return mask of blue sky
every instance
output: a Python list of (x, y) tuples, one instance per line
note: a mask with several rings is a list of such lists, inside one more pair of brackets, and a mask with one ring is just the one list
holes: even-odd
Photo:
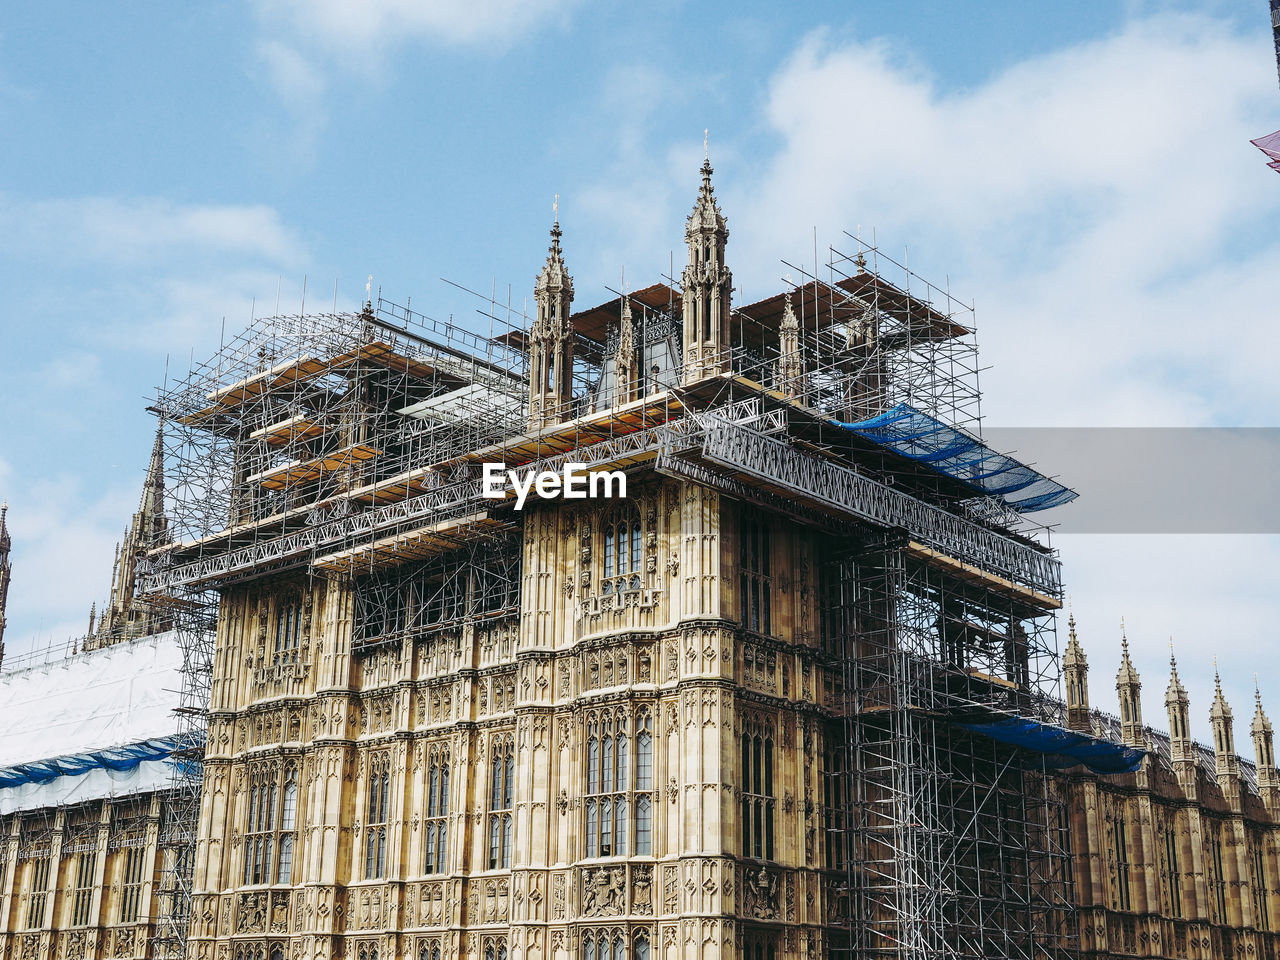
[[(1278, 425), (1276, 277), (1280, 275), (1280, 180), (1246, 141), (1280, 127), (1280, 98), (1264, 0), (1229, 3), (817, 3), (798, 11), (775, 4), (522, 2), (255, 2), (203, 5), (70, 3), (12, 7), (0, 23), (0, 284), (0, 493), (11, 503), (15, 574), (6, 640), (12, 654), (83, 630), (90, 601), (106, 596), (113, 545), (135, 507), (152, 431), (144, 399), (166, 371), (214, 352), (224, 317), (229, 331), (275, 304), (296, 311), (305, 279), (311, 304), (354, 306), (370, 273), (386, 294), (432, 314), (474, 318), (474, 304), (437, 278), (526, 298), (543, 257), (552, 196), (559, 192), (566, 254), (581, 307), (609, 298), (604, 285), (647, 283), (665, 269), (696, 189), (703, 129), (709, 127), (718, 194), (731, 224), (730, 265), (747, 301), (779, 289), (783, 258), (811, 261), (814, 230), (824, 246), (859, 226), (976, 305), (991, 425)], [(1147, 721), (1162, 724), (1168, 636), (1173, 634), (1198, 716), (1207, 714), (1215, 653), (1244, 738), (1256, 669), (1273, 714), (1280, 714), (1280, 545), (1275, 537), (1072, 537), (1059, 538), (1098, 705), (1111, 706), (1121, 614), (1148, 686)], [(1072, 464), (1047, 464), (1070, 483)]]

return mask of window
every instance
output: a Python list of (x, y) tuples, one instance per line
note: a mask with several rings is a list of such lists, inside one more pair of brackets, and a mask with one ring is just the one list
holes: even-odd
[(1116, 909), (1128, 911), (1130, 907), (1129, 865), (1127, 847), (1127, 835), (1126, 822), (1122, 813), (1115, 817), (1113, 832), (1113, 846), (1116, 868)]
[(583, 960), (626, 960), (625, 940), (622, 930), (617, 928), (611, 928), (604, 930), (590, 930), (583, 934), (582, 947)]
[(96, 851), (77, 853), (75, 871), (76, 876), (73, 897), (72, 926), (82, 926), (90, 924), (90, 918), (96, 869)]
[(295, 596), (281, 597), (277, 610), (275, 638), (275, 655), (277, 661), (291, 661), (297, 659), (300, 641), (302, 613), (300, 604)]
[(29, 861), (27, 868), (28, 883), (27, 887), (28, 897), (26, 917), (26, 929), (37, 929), (43, 925), (49, 875), (49, 860), (47, 856)]
[(514, 744), (511, 735), (496, 737), (491, 755), (490, 772), (490, 800), (488, 869), (510, 869), (511, 861), (513, 819), (512, 815), (515, 765), (514, 760)]
[(430, 946), (421, 946), (419, 953), (419, 960), (441, 960), (441, 952), (438, 944), (433, 944)]
[(1209, 887), (1213, 897), (1213, 904), (1216, 908), (1216, 913), (1212, 919), (1217, 923), (1227, 923), (1226, 902), (1226, 885), (1223, 871), (1220, 826), (1214, 823), (1209, 825), (1208, 836), (1210, 867)]
[(119, 923), (124, 924), (136, 923), (139, 918), (145, 857), (146, 850), (142, 838), (137, 838), (122, 852), (121, 893)]
[(288, 884), (291, 880), (292, 867), (296, 829), (297, 801), (298, 789), (296, 768), (290, 767), (286, 772), (282, 798), (281, 819), (279, 843), (279, 851), (276, 880), (277, 884)]
[(504, 940), (498, 943), (490, 942), (485, 946), (485, 960), (507, 960), (507, 948)]
[(846, 759), (845, 746), (836, 726), (827, 729), (827, 740), (823, 754), (822, 774), (824, 793), (825, 861), (826, 869), (843, 869), (846, 863), (847, 847), (851, 839), (846, 827), (846, 804), (847, 778), (845, 773)]
[(604, 569), (601, 585), (602, 593), (609, 594), (642, 589), (643, 544), (641, 522), (634, 508), (625, 508), (615, 514), (604, 530)]
[(585, 813), (585, 856), (590, 857), (611, 857), (631, 854), (648, 855), (652, 854), (653, 768), (652, 718), (648, 709), (637, 713), (634, 760), (625, 711), (593, 713), (587, 717), (587, 773)]
[(243, 884), (290, 883), (296, 832), (298, 786), (296, 765), (289, 765), (283, 770), (283, 783), (279, 769), (275, 764), (260, 766), (250, 772), (248, 815), (246, 823)]
[(776, 960), (777, 951), (776, 944), (773, 939), (765, 935), (757, 934), (755, 935), (747, 935), (744, 939), (744, 960)]
[(743, 627), (757, 633), (767, 634), (771, 633), (771, 540), (767, 521), (752, 511), (744, 510), (741, 515), (740, 534), (740, 619)]
[(449, 801), (450, 770), (448, 749), (442, 746), (431, 747), (428, 759), (424, 863), (424, 873), (443, 873), (447, 871), (447, 820)]
[(762, 721), (749, 722), (743, 736), (741, 766), (742, 773), (741, 806), (742, 845), (743, 855), (751, 858), (771, 860), (774, 856), (774, 817), (775, 801), (772, 776), (773, 772), (773, 736), (771, 727)]
[(367, 818), (365, 830), (365, 879), (381, 878), (385, 875), (388, 832), (388, 814), (390, 791), (390, 758), (385, 753), (371, 756), (369, 765), (368, 794), (366, 806)]
[(1169, 894), (1171, 915), (1176, 918), (1182, 918), (1182, 906), (1180, 886), (1181, 882), (1178, 853), (1177, 835), (1172, 826), (1167, 826), (1163, 831), (1166, 883)]
[(1257, 928), (1263, 931), (1270, 931), (1269, 909), (1262, 836), (1254, 836), (1252, 846), (1252, 886), (1254, 899), (1255, 921)]

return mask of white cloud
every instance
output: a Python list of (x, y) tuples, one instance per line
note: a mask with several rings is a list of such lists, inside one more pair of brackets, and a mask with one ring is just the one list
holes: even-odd
[(298, 263), (303, 255), (301, 241), (286, 228), (273, 208), (263, 205), (181, 204), (158, 198), (87, 197), (34, 201), (19, 200), (0, 195), (0, 247), (25, 258), (38, 256), (120, 263), (145, 263), (152, 265), (192, 253), (247, 256), (288, 264)]
[(380, 48), (408, 40), (442, 42), (448, 44), (493, 48), (506, 45), (542, 23), (564, 13), (575, 3), (570, 0), (473, 0), (467, 3), (454, 3), (443, 0), (372, 0), (357, 4), (339, 0), (258, 0), (259, 15), (268, 23), (288, 26), (300, 37), (355, 59)]
[[(984, 411), (990, 423), (1005, 425), (1276, 425), (1280, 385), (1274, 373), (1280, 330), (1273, 322), (1275, 277), (1280, 275), (1280, 243), (1268, 228), (1280, 213), (1280, 184), (1247, 141), (1274, 128), (1274, 69), (1266, 34), (1243, 36), (1208, 18), (1166, 15), (1131, 21), (1111, 36), (1032, 58), (969, 88), (945, 91), (910, 54), (878, 40), (838, 42), (824, 32), (808, 36), (770, 79), (760, 118), (742, 118), (742, 131), (762, 124), (774, 140), (752, 147), (713, 148), (719, 194), (732, 230), (728, 260), (749, 301), (781, 288), (779, 257), (811, 264), (814, 225), (822, 245), (848, 243), (840, 231), (875, 225), (897, 259), (908, 240), (912, 267), (976, 301), (983, 362)], [(1273, 632), (1280, 586), (1280, 537), (1074, 537), (1064, 540), (1064, 571), (1091, 658), (1096, 703), (1113, 708), (1119, 615), (1128, 615), (1132, 648), (1148, 680), (1147, 722), (1162, 727), (1168, 633), (1176, 636), (1202, 737), (1212, 688), (1211, 654), (1221, 654), (1225, 687), (1239, 718), (1252, 714), (1250, 672), (1261, 662), (1263, 690), (1280, 714), (1280, 642)], [(691, 140), (633, 163), (620, 148), (618, 165), (585, 193), (601, 235), (626, 236), (627, 252), (678, 244), (684, 215), (693, 199), (700, 149)], [(1071, 464), (1046, 464), (1070, 483)]]

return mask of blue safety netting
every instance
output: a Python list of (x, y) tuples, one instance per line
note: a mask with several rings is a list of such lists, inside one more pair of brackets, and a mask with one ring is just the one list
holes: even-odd
[(1146, 751), (1021, 717), (1010, 717), (991, 721), (959, 724), (960, 726), (999, 741), (1053, 757), (1055, 766), (1070, 766), (1081, 763), (1097, 773), (1124, 773), (1138, 771)]
[(9, 766), (0, 768), (0, 787), (15, 787), (30, 783), (41, 784), (48, 783), (62, 776), (77, 776), (99, 769), (121, 772), (132, 770), (144, 761), (164, 759), (171, 756), (177, 748), (177, 737), (151, 739), (121, 746)]
[(1011, 457), (996, 452), (977, 439), (906, 404), (898, 404), (884, 414), (858, 422), (829, 421), (834, 424), (889, 448), (900, 455), (924, 464), (945, 475), (968, 483), (982, 493), (1000, 499), (1016, 512), (1031, 512), (1050, 508), (1069, 502), (1077, 497), (1077, 493)]

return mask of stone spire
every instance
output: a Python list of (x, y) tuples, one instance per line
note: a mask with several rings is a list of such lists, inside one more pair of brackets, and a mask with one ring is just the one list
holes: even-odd
[(1251, 727), (1251, 735), (1254, 743), (1258, 785), (1260, 793), (1269, 808), (1275, 809), (1280, 803), (1280, 778), (1278, 774), (1274, 755), (1273, 728), (1262, 707), (1260, 692), (1255, 673), (1255, 712)]
[(1069, 635), (1063, 658), (1064, 679), (1067, 693), (1067, 724), (1069, 729), (1091, 733), (1092, 727), (1088, 689), (1088, 664), (1086, 655), (1078, 641), (1075, 621), (1073, 613), (1068, 618)]
[(528, 424), (530, 431), (565, 421), (572, 417), (573, 331), (570, 322), (570, 308), (573, 298), (573, 282), (566, 269), (560, 245), (561, 231), (558, 222), (558, 194), (554, 208), (555, 214), (547, 260), (535, 283), (536, 314), (529, 340), (530, 370)]
[(1210, 718), (1213, 735), (1216, 769), (1220, 779), (1224, 777), (1234, 777), (1239, 775), (1239, 762), (1235, 751), (1232, 712), (1222, 692), (1220, 677), (1215, 659), (1215, 695), (1210, 712)]
[(166, 542), (168, 538), (167, 521), (164, 512), (163, 420), (158, 425), (139, 506), (116, 549), (110, 598), (97, 622), (96, 633), (91, 624), (91, 635), (87, 636), (84, 649), (89, 650), (108, 645), (122, 639), (151, 634), (167, 627), (162, 614), (153, 604), (136, 599), (137, 563), (144, 554)]
[(11, 565), (9, 557), (11, 548), (11, 538), (7, 525), (7, 515), (8, 505), (6, 501), (0, 504), (0, 667), (3, 663), (4, 653), (4, 645), (3, 641), (6, 619), (7, 598), (11, 577)]
[(618, 344), (614, 360), (615, 367), (614, 371), (616, 384), (614, 405), (620, 405), (639, 398), (642, 392), (639, 363), (634, 330), (634, 324), (629, 297), (624, 295), (622, 299)]
[(1116, 678), (1116, 687), (1120, 708), (1122, 736), (1125, 743), (1131, 746), (1145, 748), (1145, 738), (1142, 718), (1140, 693), (1141, 689), (1140, 677), (1130, 658), (1126, 632), (1122, 619), (1122, 662)]
[(729, 232), (715, 197), (711, 181), (712, 171), (708, 154), (701, 169), (702, 183), (693, 210), (687, 221), (686, 232), (689, 260), (682, 274), (683, 344), (684, 382), (689, 383), (729, 369), (729, 323), (732, 283), (731, 273), (725, 265), (725, 248)]
[(804, 362), (801, 348), (799, 324), (792, 300), (792, 294), (789, 290), (785, 297), (784, 311), (779, 328), (779, 352), (778, 371), (782, 389), (791, 399), (803, 395)]
[(1189, 696), (1179, 677), (1171, 638), (1170, 643), (1170, 680), (1166, 691), (1165, 702), (1169, 721), (1171, 756), (1174, 761), (1182, 760), (1194, 761), (1194, 752), (1189, 729)]

